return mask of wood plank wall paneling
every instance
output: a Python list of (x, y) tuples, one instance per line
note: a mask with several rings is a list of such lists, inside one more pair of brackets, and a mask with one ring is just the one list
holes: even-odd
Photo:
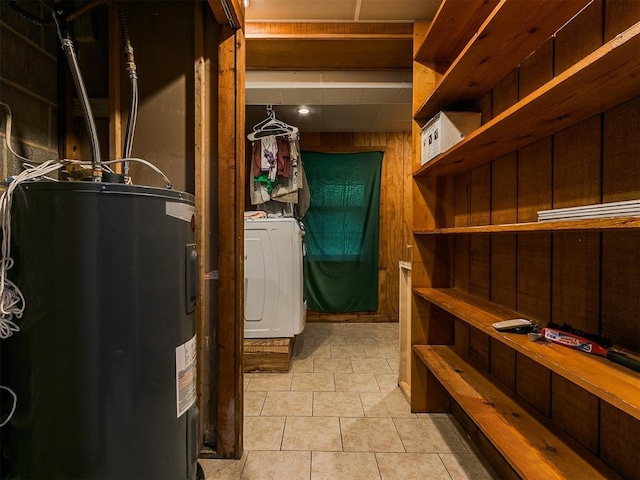
[(602, 258), (602, 334), (609, 338), (622, 347), (636, 352), (640, 352), (640, 296), (638, 292), (640, 288), (640, 232), (625, 233), (604, 233), (602, 240), (603, 249)]
[(517, 255), (517, 296), (516, 303), (518, 311), (535, 319), (543, 321), (550, 319), (551, 307), (551, 235), (547, 234), (524, 234), (518, 236)]
[(502, 305), (515, 310), (516, 308), (516, 285), (517, 273), (516, 269), (517, 249), (517, 235), (494, 235), (491, 240), (491, 248), (490, 297), (492, 302)]
[(471, 188), (471, 173), (465, 173), (455, 177), (455, 182), (454, 217), (454, 227), (463, 227), (471, 225), (471, 206), (470, 202)]
[(490, 352), (491, 358), (490, 363), (491, 369), (491, 373), (505, 385), (510, 391), (515, 391), (516, 365), (516, 353), (513, 349), (501, 342), (493, 339), (491, 339)]
[(552, 404), (551, 418), (573, 437), (595, 454), (598, 455), (598, 433), (599, 429), (598, 422), (599, 402), (598, 398), (556, 374), (552, 374)]
[(554, 75), (558, 75), (578, 61), (601, 46), (603, 43), (603, 15), (604, 7), (603, 0), (595, 0), (570, 22), (556, 34)]
[(584, 205), (595, 204), (601, 202), (601, 117), (598, 115), (559, 132), (554, 136), (553, 203), (553, 208), (560, 208)]
[(602, 400), (600, 412), (600, 450), (602, 459), (628, 479), (640, 479), (640, 463), (637, 458), (640, 450), (640, 421), (614, 408)]
[(522, 99), (553, 78), (553, 68), (554, 40), (552, 38), (521, 63), (519, 70), (519, 82), (518, 86), (519, 92), (518, 97)]
[(517, 218), (518, 222), (528, 222), (537, 221), (537, 211), (551, 208), (552, 202), (552, 138), (546, 138), (524, 148), (518, 151), (518, 209)]
[(544, 415), (549, 417), (551, 413), (551, 400), (550, 396), (551, 390), (551, 372), (543, 366), (521, 354), (517, 354), (516, 359), (516, 393), (522, 397), (536, 409)]
[[(379, 303), (377, 312), (364, 312), (348, 314), (324, 314), (317, 312), (308, 312), (308, 321), (397, 321), (399, 300), (399, 261), (405, 259), (408, 254), (407, 246), (413, 242), (409, 226), (413, 218), (413, 213), (406, 203), (412, 196), (412, 141), (410, 132), (341, 132), (337, 133), (302, 133), (301, 138), (301, 150), (333, 151), (349, 151), (384, 150), (382, 165), (380, 219), (380, 240), (378, 290)], [(415, 260), (417, 252), (412, 252)]]
[(640, 16), (640, 2), (624, 0), (619, 0), (611, 1), (605, 2), (605, 15), (604, 42), (607, 42), (613, 38), (619, 33), (632, 26)]
[[(638, 198), (638, 185), (640, 185), (640, 157), (637, 153), (640, 149), (640, 97), (610, 110), (604, 114), (603, 155), (602, 200), (606, 202), (632, 200)], [(640, 5), (640, 2), (626, 2), (636, 4)]]
[(561, 323), (569, 323), (575, 328), (588, 332), (598, 332), (600, 328), (600, 297), (599, 293), (600, 283), (600, 233), (572, 234), (558, 234), (553, 234), (552, 307), (552, 317)]
[(509, 74), (494, 87), (492, 101), (492, 113), (493, 117), (497, 116), (518, 101), (518, 70), (514, 70)]
[(515, 152), (495, 160), (491, 164), (491, 183), (490, 192), (491, 198), (490, 223), (497, 224), (517, 223), (517, 208), (518, 204), (517, 193), (517, 153)]

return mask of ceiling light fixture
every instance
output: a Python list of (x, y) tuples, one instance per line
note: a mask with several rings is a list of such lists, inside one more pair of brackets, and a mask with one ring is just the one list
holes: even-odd
[(310, 109), (306, 107), (301, 107), (297, 109), (297, 112), (302, 115), (306, 115), (310, 113)]
[(249, 7), (251, 3), (251, 0), (243, 0), (243, 5), (245, 8), (245, 9)]

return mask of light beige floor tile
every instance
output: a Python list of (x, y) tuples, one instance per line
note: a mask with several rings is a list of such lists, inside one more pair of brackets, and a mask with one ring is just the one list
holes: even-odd
[(199, 459), (198, 461), (202, 467), (205, 476), (205, 480), (239, 480), (247, 458), (247, 452), (245, 452), (240, 460)]
[(317, 345), (304, 346), (297, 355), (298, 358), (331, 358), (331, 347), (328, 345)]
[(387, 346), (383, 347), (379, 346), (368, 346), (363, 348), (367, 358), (378, 358), (399, 359), (399, 352), (396, 346)]
[(429, 419), (422, 418), (418, 419), (409, 419), (395, 418), (394, 421), (403, 443), (407, 452), (428, 453), (468, 453), (468, 451), (461, 441), (456, 432), (453, 424), (445, 420)]
[(376, 342), (377, 346), (385, 348), (390, 347), (397, 347), (399, 343), (399, 339), (395, 337), (382, 337), (378, 336), (373, 338)]
[(399, 372), (399, 362), (400, 364), (399, 358), (393, 359), (387, 358), (386, 360), (389, 365), (390, 368), (393, 373), (398, 374)]
[(308, 336), (317, 336), (322, 335), (326, 336), (329, 335), (332, 325), (328, 323), (314, 322), (307, 322), (304, 330), (303, 335)]
[(352, 452), (313, 452), (312, 457), (311, 480), (379, 480), (380, 477), (374, 453)]
[(293, 357), (292, 362), (291, 368), (291, 372), (296, 373), (313, 373), (313, 357)]
[(313, 416), (354, 417), (363, 417), (364, 413), (359, 393), (353, 392), (314, 392), (313, 407)]
[(244, 386), (244, 390), (246, 390), (249, 383), (251, 379), (251, 378), (248, 374), (244, 374), (243, 379)]
[(331, 354), (332, 358), (366, 358), (365, 352), (363, 347), (357, 346), (331, 346)]
[(312, 416), (312, 408), (313, 392), (288, 392), (272, 391), (267, 394), (261, 414), (263, 416)]
[(326, 346), (331, 347), (341, 346), (345, 346), (345, 337), (333, 335), (328, 336), (328, 337), (321, 339), (319, 345), (326, 347)]
[(339, 420), (337, 417), (288, 417), (286, 421), (282, 446), (282, 450), (326, 451), (342, 451), (342, 447)]
[(429, 419), (433, 420), (438, 419), (447, 420), (451, 422), (456, 422), (455, 417), (450, 413), (418, 413), (416, 414), (417, 418), (425, 419)]
[(259, 416), (261, 413), (267, 393), (268, 392), (261, 392), (247, 391), (244, 395), (244, 416)]
[(437, 454), (403, 453), (376, 453), (376, 457), (381, 474), (382, 480), (421, 480), (425, 479), (436, 480), (450, 480), (448, 472), (440, 458)]
[(311, 452), (295, 452), (291, 451), (269, 452), (249, 452), (241, 479), (246, 480), (310, 480)]
[(366, 417), (410, 417), (415, 418), (415, 416), (411, 411), (410, 406), (402, 392), (398, 391), (393, 392), (377, 393), (361, 393), (360, 395), (364, 411)]
[(334, 374), (332, 373), (303, 373), (295, 372), (293, 378), (291, 387), (291, 391), (335, 391)]
[(336, 391), (363, 392), (379, 392), (380, 390), (378, 383), (374, 374), (343, 374), (338, 373), (334, 374)]
[(479, 456), (475, 454), (461, 454), (441, 454), (439, 455), (453, 480), (491, 480), (500, 478), (494, 470), (489, 466), (484, 464)]
[(307, 356), (315, 358), (331, 358), (331, 345), (324, 345), (320, 344), (313, 347), (306, 352)]
[(359, 346), (364, 347), (369, 346), (373, 347), (378, 346), (378, 344), (375, 339), (376, 338), (370, 337), (352, 336), (350, 337), (345, 337), (344, 342), (346, 346)]
[(379, 388), (381, 392), (391, 392), (399, 390), (398, 383), (398, 374), (375, 374), (375, 378), (378, 384)]
[(434, 424), (438, 425), (443, 431), (445, 428), (452, 427), (458, 436), (458, 437), (469, 452), (476, 453), (478, 454), (480, 451), (478, 447), (468, 434), (457, 421), (454, 416), (450, 414), (446, 414), (449, 418), (440, 418), (436, 417), (432, 419)]
[(314, 358), (314, 372), (346, 373), (353, 373), (352, 364), (350, 358)]
[(270, 374), (265, 373), (261, 374), (252, 374), (251, 379), (247, 387), (246, 391), (274, 391), (272, 390), (286, 391), (290, 390), (291, 382), (293, 377), (293, 373), (283, 374)]
[(388, 418), (340, 418), (341, 427), (344, 451), (381, 452), (403, 452), (405, 451), (392, 419)]
[(352, 358), (351, 362), (353, 373), (393, 373), (389, 365), (385, 359), (377, 358), (378, 359)]
[(347, 337), (360, 337), (373, 338), (375, 334), (377, 328), (376, 324), (369, 323), (365, 323), (361, 324), (352, 323), (350, 324), (344, 324), (342, 327), (341, 334)]
[(244, 433), (244, 449), (248, 451), (255, 450), (280, 450), (285, 422), (285, 417), (245, 417), (243, 429)]
[(294, 357), (299, 355), (302, 350), (311, 348), (315, 345), (316, 339), (312, 337), (304, 335), (300, 335), (295, 338), (292, 354)]

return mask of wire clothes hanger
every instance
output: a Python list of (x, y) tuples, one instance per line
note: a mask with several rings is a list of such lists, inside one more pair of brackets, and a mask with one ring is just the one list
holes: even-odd
[(267, 118), (257, 123), (253, 128), (253, 132), (247, 135), (247, 138), (252, 141), (256, 140), (263, 137), (270, 136), (292, 135), (298, 133), (299, 129), (296, 127), (288, 124), (276, 118), (275, 113), (271, 105), (267, 105)]

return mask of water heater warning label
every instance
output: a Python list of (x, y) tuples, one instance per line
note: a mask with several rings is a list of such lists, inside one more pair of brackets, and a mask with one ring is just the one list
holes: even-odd
[(195, 403), (196, 399), (196, 335), (192, 339), (176, 348), (176, 377), (177, 399), (177, 416), (178, 418), (183, 414)]

